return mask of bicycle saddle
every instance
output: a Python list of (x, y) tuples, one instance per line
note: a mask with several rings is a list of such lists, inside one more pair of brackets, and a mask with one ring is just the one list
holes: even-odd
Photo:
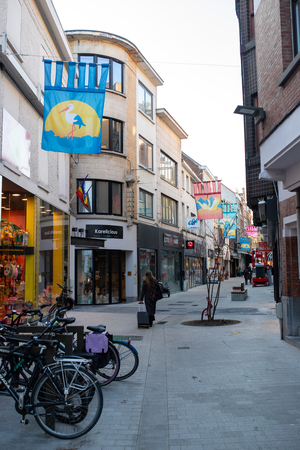
[(104, 325), (99, 325), (97, 326), (88, 326), (87, 329), (96, 333), (101, 333), (105, 331), (106, 330), (106, 326)]

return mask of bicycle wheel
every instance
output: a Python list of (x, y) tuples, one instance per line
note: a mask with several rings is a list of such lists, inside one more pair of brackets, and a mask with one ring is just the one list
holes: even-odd
[(45, 374), (39, 379), (33, 390), (32, 397), (33, 410), (35, 418), (39, 426), (47, 433), (55, 437), (62, 439), (73, 439), (85, 434), (93, 428), (99, 419), (103, 408), (103, 399), (101, 387), (94, 376), (85, 368), (69, 364), (58, 365), (51, 369), (50, 377)]
[[(6, 379), (7, 382), (10, 379), (12, 371), (11, 370), (11, 365), (9, 361), (4, 357), (1, 357), (0, 360), (0, 371), (1, 375)], [(0, 391), (3, 391), (7, 389), (4, 383), (0, 380)]]
[(101, 368), (93, 368), (93, 366), (91, 366), (91, 370), (92, 370), (100, 385), (104, 386), (110, 383), (114, 380), (115, 380), (119, 372), (120, 368), (120, 360), (119, 355), (117, 350), (112, 343), (109, 342), (110, 359), (108, 364), (105, 367)]
[(118, 374), (115, 379), (118, 381), (126, 379), (133, 375), (136, 371), (138, 367), (139, 363), (139, 358), (136, 349), (126, 342), (117, 340), (112, 340), (113, 344), (117, 349), (119, 354), (120, 360), (120, 369)]

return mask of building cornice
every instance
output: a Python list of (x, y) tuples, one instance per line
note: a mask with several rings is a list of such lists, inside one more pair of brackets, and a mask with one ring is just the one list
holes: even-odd
[(136, 63), (139, 68), (150, 78), (154, 85), (159, 86), (163, 85), (163, 81), (162, 79), (134, 44), (128, 40), (120, 36), (106, 32), (90, 30), (67, 30), (66, 34), (69, 40), (74, 39), (90, 39), (102, 41), (106, 41), (120, 46), (124, 48)]
[(185, 132), (175, 120), (168, 112), (166, 109), (162, 108), (156, 110), (156, 114), (173, 132), (181, 139), (187, 139), (188, 137), (187, 133)]

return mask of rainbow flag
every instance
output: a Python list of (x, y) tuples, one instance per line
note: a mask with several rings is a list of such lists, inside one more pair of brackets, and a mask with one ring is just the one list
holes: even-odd
[(85, 191), (85, 181), (88, 176), (89, 175), (87, 175), (79, 187), (76, 192), (76, 194), (79, 199), (83, 204), (86, 209), (90, 212), (91, 211), (87, 193)]

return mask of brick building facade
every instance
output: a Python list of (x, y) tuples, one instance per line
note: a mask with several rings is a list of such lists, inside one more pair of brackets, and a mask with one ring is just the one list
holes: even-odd
[[(255, 29), (255, 38), (254, 42), (256, 57), (257, 91), (256, 95), (258, 107), (263, 109), (265, 117), (256, 127), (260, 159), (260, 171), (259, 178), (270, 185), (274, 184), (278, 205), (278, 214), (277, 219), (278, 231), (274, 231), (273, 242), (278, 248), (278, 265), (280, 273), (279, 300), (282, 304), (282, 312), (277, 313), (281, 324), (281, 336), (288, 341), (291, 336), (297, 336), (300, 323), (300, 272), (298, 263), (300, 251), (300, 216), (299, 212), (300, 200), (300, 134), (299, 130), (300, 110), (300, 69), (299, 20), (298, 22), (299, 2), (295, 0), (269, 0), (243, 1), (236, 1), (239, 20), (241, 25), (241, 18), (249, 14), (249, 3), (253, 8), (253, 14)], [(243, 55), (243, 45), (240, 51)]]

